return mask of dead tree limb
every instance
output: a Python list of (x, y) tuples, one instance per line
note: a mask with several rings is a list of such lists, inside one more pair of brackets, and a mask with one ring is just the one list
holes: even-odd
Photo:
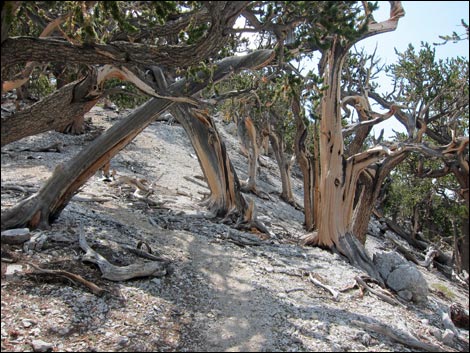
[(409, 347), (416, 348), (421, 351), (436, 352), (441, 352), (446, 351), (439, 346), (433, 344), (427, 343), (420, 341), (408, 333), (397, 330), (386, 325), (380, 324), (362, 322), (362, 321), (353, 320), (351, 323), (367, 330), (382, 334), (396, 341)]
[(79, 275), (71, 273), (67, 271), (61, 270), (56, 270), (44, 269), (39, 267), (32, 263), (26, 262), (35, 269), (41, 274), (47, 274), (59, 276), (64, 277), (69, 279), (73, 282), (77, 282), (87, 287), (90, 291), (96, 295), (100, 296), (106, 291), (95, 284), (85, 279)]
[(329, 286), (324, 284), (319, 280), (312, 275), (312, 273), (309, 273), (309, 278), (312, 283), (328, 291), (332, 294), (333, 298), (335, 301), (339, 301), (339, 295), (340, 293), (336, 290)]
[(360, 287), (369, 291), (373, 294), (375, 295), (386, 302), (392, 305), (398, 305), (403, 307), (406, 308), (406, 306), (400, 302), (376, 290), (368, 285), (360, 276), (356, 276), (355, 279), (358, 284)]
[(157, 261), (149, 263), (139, 264), (133, 264), (121, 267), (113, 265), (101, 255), (94, 251), (87, 243), (82, 231), (80, 231), (79, 240), (80, 247), (86, 252), (82, 257), (82, 261), (86, 261), (97, 264), (100, 269), (103, 278), (113, 281), (123, 281), (138, 277), (148, 277), (146, 276), (163, 277), (166, 273), (167, 263), (157, 262)]

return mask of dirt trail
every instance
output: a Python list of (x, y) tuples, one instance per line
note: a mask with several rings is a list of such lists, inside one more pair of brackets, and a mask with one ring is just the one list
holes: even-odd
[[(156, 184), (154, 200), (163, 203), (162, 207), (152, 207), (132, 197), (133, 189), (112, 187), (97, 174), (89, 180), (77, 196), (107, 198), (107, 202), (90, 202), (73, 198), (51, 230), (32, 233), (43, 241), (25, 250), (20, 247), (11, 249), (20, 259), (18, 264), (9, 265), (2, 280), (2, 351), (31, 351), (35, 340), (45, 341), (53, 351), (388, 351), (410, 351), (410, 349), (381, 335), (354, 325), (354, 320), (380, 324), (408, 333), (449, 350), (436, 338), (445, 331), (439, 314), (454, 300), (468, 308), (468, 292), (446, 279), (435, 270), (423, 270), (431, 290), (429, 303), (423, 306), (409, 304), (406, 308), (393, 306), (369, 294), (362, 295), (357, 288), (342, 292), (337, 302), (329, 292), (313, 284), (309, 279), (310, 274), (337, 290), (347, 287), (361, 271), (351, 266), (339, 256), (317, 248), (302, 248), (295, 243), (302, 233), (302, 213), (279, 200), (280, 182), (274, 160), (265, 157), (266, 166), (260, 169), (259, 188), (270, 194), (271, 200), (255, 198), (260, 217), (275, 234), (274, 238), (260, 246), (238, 246), (228, 239), (229, 226), (211, 217), (199, 203), (208, 189), (187, 179), (202, 175), (198, 161), (181, 126), (157, 122), (152, 124), (111, 162), (111, 168), (121, 175), (143, 178)], [(3, 186), (13, 183), (36, 191), (58, 163), (72, 157), (92, 135), (67, 136), (50, 131), (2, 148), (2, 209), (12, 206), (26, 195)], [(144, 278), (118, 283), (103, 280), (96, 266), (82, 263), (77, 238), (78, 225), (83, 226), (89, 245), (119, 266), (146, 260), (129, 253), (122, 246), (135, 246), (138, 241), (145, 241), (156, 253), (171, 259), (172, 273), (162, 278)], [(106, 296), (96, 297), (81, 286), (60, 279), (27, 274), (26, 260), (46, 268), (67, 270), (81, 275), (106, 289)], [(217, 122), (240, 180), (246, 178), (246, 159), (240, 155), (234, 127)], [(92, 111), (94, 125), (103, 129), (119, 118), (118, 114), (95, 107)], [(20, 151), (26, 147), (43, 146), (59, 140), (65, 144), (62, 153), (51, 153)], [(370, 236), (367, 244), (370, 251), (391, 246), (385, 239)], [(294, 172), (293, 181), (294, 191), (299, 203), (302, 195), (301, 179)]]

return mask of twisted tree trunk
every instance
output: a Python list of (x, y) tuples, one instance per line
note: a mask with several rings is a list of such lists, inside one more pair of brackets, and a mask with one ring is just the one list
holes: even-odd
[[(334, 35), (330, 48), (323, 53), (325, 61), (323, 76), (325, 88), (321, 101), (320, 146), (320, 195), (318, 207), (318, 230), (308, 241), (319, 246), (336, 249), (348, 258), (353, 265), (361, 268), (377, 280), (383, 282), (377, 270), (360, 242), (354, 234), (352, 219), (357, 182), (362, 171), (373, 163), (378, 161), (384, 153), (391, 154), (386, 148), (379, 146), (346, 158), (344, 150), (340, 105), (341, 101), (340, 88), (342, 67), (348, 50), (354, 43), (346, 41), (338, 35)], [(394, 30), (404, 13), (400, 1), (391, 1), (390, 19), (377, 23), (370, 23), (367, 30), (358, 40), (377, 34)]]
[(282, 188), (280, 198), (286, 202), (296, 207), (297, 207), (292, 190), (291, 181), (291, 171), (293, 160), (286, 160), (286, 157), (284, 153), (285, 148), (284, 143), (282, 136), (271, 130), (269, 137), (272, 146), (276, 161), (278, 165), (280, 172), (281, 180), (281, 184)]
[[(62, 165), (57, 166), (52, 176), (38, 192), (2, 214), (1, 219), (1, 229), (26, 227), (35, 228), (40, 227), (45, 228), (49, 227), (50, 223), (59, 217), (60, 213), (80, 187), (100, 168), (104, 166), (107, 162), (129, 143), (147, 126), (159, 115), (176, 102), (167, 99), (153, 98), (125, 118), (119, 121), (85, 148), (76, 156)], [(274, 52), (270, 50), (260, 50), (245, 56), (230, 57), (220, 61), (216, 67), (212, 76), (212, 80), (216, 82), (222, 79), (232, 72), (247, 68), (257, 67), (266, 64), (273, 58)], [(182, 94), (192, 95), (203, 89), (211, 79), (207, 73), (200, 72), (195, 81), (181, 80), (168, 87), (168, 92), (173, 96), (178, 96)]]
[(257, 193), (256, 185), (258, 164), (259, 150), (257, 140), (257, 130), (251, 117), (247, 116), (243, 116), (238, 119), (237, 124), (237, 131), (241, 144), (243, 152), (246, 152), (248, 160), (248, 179), (243, 183), (242, 188), (244, 192), (250, 192)]
[(84, 116), (97, 102), (101, 96), (101, 91), (94, 91), (98, 84), (96, 70), (91, 70), (89, 74), (83, 79), (69, 83), (45, 98), (21, 111), (19, 111), (10, 116), (2, 117), (1, 132), (1, 146), (3, 146), (23, 138), (29, 136), (56, 129), (61, 130), (79, 118)]
[(181, 104), (172, 108), (172, 113), (185, 130), (194, 148), (211, 193), (205, 202), (209, 209), (217, 216), (225, 216), (239, 209), (243, 214), (246, 208), (246, 203), (241, 194), (240, 189), (240, 183), (226, 150), (224, 142), (222, 141), (215, 125), (211, 118), (206, 112), (192, 108), (185, 104)]

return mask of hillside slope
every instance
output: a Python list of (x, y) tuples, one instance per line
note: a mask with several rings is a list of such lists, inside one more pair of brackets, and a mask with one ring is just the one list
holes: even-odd
[[(199, 203), (208, 191), (201, 179), (202, 171), (181, 125), (155, 121), (113, 160), (110, 167), (120, 176), (143, 178), (155, 185), (153, 194), (149, 196), (157, 205), (150, 205), (133, 196), (134, 190), (125, 184), (115, 186), (103, 181), (98, 174), (92, 177), (67, 207), (49, 231), (33, 231), (33, 239), (22, 246), (1, 246), (3, 252), (17, 261), (2, 264), (2, 306), (1, 351), (126, 351), (419, 351), (365, 327), (362, 322), (409, 334), (423, 342), (436, 345), (447, 351), (468, 351), (468, 331), (458, 330), (467, 344), (455, 339), (446, 346), (442, 343), (445, 330), (440, 316), (453, 301), (469, 309), (468, 291), (449, 281), (437, 271), (420, 268), (431, 289), (428, 304), (391, 305), (369, 292), (362, 293), (357, 287), (342, 291), (337, 298), (312, 282), (313, 278), (339, 291), (353, 285), (356, 277), (364, 273), (349, 265), (341, 256), (316, 248), (307, 248), (296, 245), (303, 234), (303, 214), (279, 199), (280, 181), (274, 159), (263, 157), (266, 166), (260, 169), (259, 188), (270, 195), (271, 200), (263, 200), (251, 195), (246, 196), (255, 199), (259, 216), (276, 236), (262, 244), (242, 245), (231, 236), (238, 233), (211, 216)], [(2, 211), (38, 189), (51, 174), (56, 164), (72, 157), (86, 143), (121, 116), (96, 106), (89, 115), (93, 122), (93, 130), (82, 136), (66, 136), (52, 131), (8, 145), (2, 149)], [(81, 229), (91, 247), (118, 266), (148, 261), (128, 251), (140, 242), (146, 244), (158, 255), (171, 260), (171, 271), (164, 277), (147, 277), (120, 282), (103, 279), (96, 265), (81, 262), (82, 251), (77, 241)], [(240, 154), (234, 126), (217, 121), (218, 125), (240, 179), (246, 178), (246, 158)], [(79, 284), (59, 276), (39, 274), (27, 262), (44, 268), (68, 271), (79, 275), (105, 289), (104, 295), (98, 297)], [(369, 236), (367, 248), (370, 252), (393, 248), (384, 238)], [(299, 173), (294, 173), (293, 186), (297, 200), (301, 205), (302, 185)], [(61, 152), (34, 152), (34, 148), (47, 146), (56, 142), (62, 143)]]

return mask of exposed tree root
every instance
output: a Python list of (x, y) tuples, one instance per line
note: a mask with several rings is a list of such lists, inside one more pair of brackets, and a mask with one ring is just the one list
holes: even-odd
[(285, 198), (281, 193), (280, 197), (281, 199), (293, 207), (297, 210), (302, 211), (305, 209), (293, 199), (291, 199)]
[[(350, 233), (346, 233), (344, 236), (340, 236), (337, 244), (330, 248), (330, 250), (336, 250), (342, 255), (346, 256), (352, 265), (363, 270), (376, 280), (383, 286), (384, 286), (383, 280), (380, 275), (372, 261), (366, 252), (364, 247), (360, 241)], [(306, 235), (300, 240), (300, 244), (304, 246), (319, 246), (319, 241), (318, 232), (315, 231)]]
[(356, 237), (349, 233), (347, 233), (343, 236), (340, 236), (338, 240), (337, 248), (340, 253), (347, 257), (351, 264), (363, 270), (369, 274), (373, 278), (378, 281), (384, 287), (384, 282), (372, 261), (368, 255), (363, 245)]
[(230, 229), (227, 233), (227, 235), (223, 238), (228, 241), (232, 242), (242, 247), (249, 246), (259, 246), (263, 244), (264, 243), (261, 239), (254, 235), (241, 232), (236, 230)]
[(243, 192), (247, 193), (251, 193), (262, 199), (272, 201), (270, 197), (266, 192), (258, 190), (256, 186), (257, 185), (246, 183), (242, 183), (240, 190)]
[(299, 244), (303, 246), (317, 246), (318, 244), (318, 232), (316, 231), (305, 234), (299, 241)]
[(67, 278), (73, 282), (77, 282), (83, 285), (89, 289), (93, 293), (100, 296), (106, 291), (95, 284), (85, 279), (79, 275), (71, 273), (66, 271), (60, 270), (56, 270), (44, 269), (39, 267), (32, 263), (26, 262), (31, 266), (37, 270), (39, 274), (46, 274), (64, 277)]
[(358, 286), (364, 290), (367, 290), (386, 302), (392, 305), (396, 305), (404, 307), (406, 307), (405, 305), (391, 297), (369, 286), (366, 282), (367, 279), (372, 280), (369, 278), (365, 278), (360, 276), (356, 276), (355, 279), (357, 283)]
[(251, 231), (256, 230), (267, 235), (270, 238), (272, 234), (263, 223), (257, 219), (257, 213), (255, 204), (253, 200), (250, 200), (249, 204), (245, 211), (244, 216), (240, 217), (235, 227), (239, 229), (247, 230)]
[(360, 321), (354, 320), (353, 319), (352, 324), (353, 324), (367, 330), (378, 333), (382, 334), (396, 341), (409, 347), (416, 348), (422, 351), (437, 352), (446, 351), (439, 346), (433, 344), (421, 342), (421, 341), (412, 336), (408, 333), (392, 328), (386, 325), (374, 323), (368, 323)]

